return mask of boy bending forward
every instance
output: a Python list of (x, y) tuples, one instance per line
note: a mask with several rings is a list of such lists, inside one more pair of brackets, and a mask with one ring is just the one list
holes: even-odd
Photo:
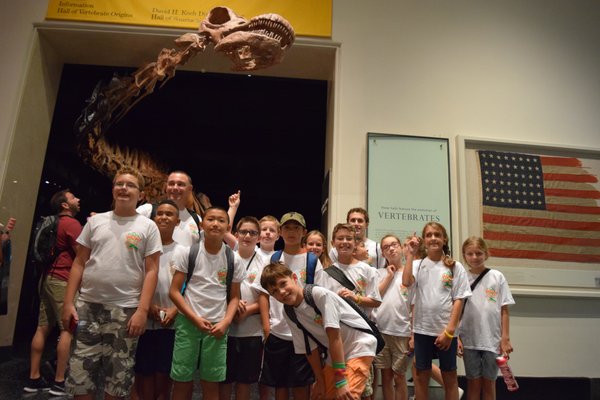
[(336, 294), (324, 288), (316, 286), (311, 287), (314, 303), (320, 314), (305, 299), (304, 290), (298, 283), (297, 278), (288, 267), (280, 263), (272, 263), (265, 267), (261, 276), (261, 285), (268, 290), (269, 294), (284, 305), (292, 306), (298, 321), (319, 343), (327, 348), (328, 355), (326, 365), (322, 366), (318, 346), (312, 338), (307, 338), (310, 349), (306, 349), (305, 335), (301, 329), (286, 313), (285, 317), (291, 329), (295, 352), (299, 354), (306, 353), (316, 379), (313, 389), (312, 398), (339, 399), (359, 399), (365, 387), (372, 361), (375, 355), (377, 343), (375, 337), (356, 328), (369, 329), (368, 325), (361, 316)]

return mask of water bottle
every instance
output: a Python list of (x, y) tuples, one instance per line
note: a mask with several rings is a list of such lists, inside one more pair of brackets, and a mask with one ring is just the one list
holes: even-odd
[(508, 363), (508, 356), (500, 356), (496, 358), (496, 362), (501, 372), (506, 385), (509, 391), (516, 391), (519, 387), (517, 382)]

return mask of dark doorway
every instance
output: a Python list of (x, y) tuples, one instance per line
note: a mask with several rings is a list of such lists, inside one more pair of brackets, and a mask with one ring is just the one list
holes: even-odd
[[(208, 195), (213, 205), (227, 206), (227, 197), (239, 189), (243, 194), (238, 216), (253, 215), (259, 218), (269, 213), (279, 218), (283, 213), (294, 210), (305, 215), (309, 229), (321, 229), (321, 193), (324, 170), (328, 85), (327, 81), (178, 71), (175, 77), (143, 100), (105, 134), (114, 142), (148, 151), (170, 169), (184, 170), (192, 176), (195, 189)], [(111, 181), (83, 163), (76, 152), (76, 139), (72, 128), (98, 81), (108, 79), (115, 73), (128, 76), (134, 69), (84, 65), (64, 64), (40, 184), (34, 220), (51, 213), (48, 202), (54, 192), (69, 187), (81, 201), (81, 212), (78, 218), (83, 224), (90, 211), (107, 211), (111, 205)], [(29, 342), (36, 324), (37, 309), (35, 273), (27, 262), (20, 298), (15, 340)]]

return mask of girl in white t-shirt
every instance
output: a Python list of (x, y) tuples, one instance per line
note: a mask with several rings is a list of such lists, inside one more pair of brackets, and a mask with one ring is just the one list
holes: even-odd
[(462, 350), (468, 387), (469, 398), (496, 399), (495, 384), (498, 373), (498, 369), (495, 358), (500, 355), (506, 356), (513, 351), (509, 336), (509, 317), (508, 306), (515, 303), (505, 278), (500, 271), (486, 268), (484, 264), (489, 255), (486, 242), (481, 237), (470, 237), (463, 243), (462, 250), (465, 261), (469, 267), (468, 278), (471, 284), (483, 273), (487, 270), (485, 274), (473, 289), (473, 294), (465, 306), (460, 328), (459, 356)]
[[(417, 398), (428, 398), (428, 386), (431, 373), (432, 358), (439, 358), (446, 398), (450, 400), (458, 400), (459, 396), (456, 367), (457, 340), (455, 336), (464, 300), (471, 295), (465, 268), (459, 263), (449, 257), (448, 236), (444, 227), (436, 222), (429, 222), (424, 227), (421, 239), (414, 236), (409, 242), (410, 251), (408, 252), (402, 280), (404, 285), (413, 289), (415, 294), (413, 317), (413, 324), (416, 372), (415, 377), (415, 390)], [(427, 257), (419, 261), (412, 262), (418, 251), (420, 240), (424, 241)]]
[(403, 254), (401, 242), (395, 235), (385, 235), (381, 240), (382, 255), (388, 260), (386, 268), (377, 270), (379, 278), (379, 291), (382, 298), (381, 306), (375, 312), (375, 318), (377, 325), (385, 340), (385, 348), (375, 357), (374, 366), (382, 371), (382, 388), (384, 400), (408, 399), (408, 389), (405, 374), (411, 363), (411, 359), (409, 355), (409, 343), (411, 336), (411, 297), (408, 288), (402, 285), (402, 275), (403, 267), (402, 262)]

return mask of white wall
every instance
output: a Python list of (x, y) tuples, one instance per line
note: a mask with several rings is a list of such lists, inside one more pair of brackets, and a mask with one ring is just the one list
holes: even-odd
[[(600, 148), (600, 2), (574, 1), (551, 2), (534, 0), (433, 2), (429, 1), (369, 1), (344, 0), (334, 2), (333, 40), (341, 43), (337, 109), (332, 180), (332, 223), (344, 220), (347, 209), (366, 203), (366, 132), (373, 132), (446, 137), (454, 144), (456, 135)], [(600, 356), (600, 300), (543, 298), (516, 296), (517, 305), (512, 309), (511, 330), (512, 341), (516, 351), (511, 361), (515, 374), (529, 376), (600, 376), (597, 361)], [(425, 158), (422, 165), (407, 173), (418, 173), (419, 167), (428, 168)], [(453, 181), (453, 197), (457, 200), (456, 180)], [(455, 227), (459, 220), (455, 212)]]
[[(332, 41), (341, 43), (334, 90), (335, 102), (331, 213), (330, 222), (342, 221), (348, 208), (365, 204), (366, 132), (396, 133), (450, 138), (450, 144), (459, 135), (600, 148), (600, 81), (598, 72), (600, 65), (600, 2), (579, 0), (556, 2), (533, 0), (431, 2), (427, 1), (380, 1), (335, 0)], [(511, 334), (516, 351), (512, 359), (513, 368), (519, 376), (577, 376), (600, 377), (600, 370), (596, 367), (600, 354), (597, 339), (600, 335), (600, 305), (597, 300), (520, 297), (513, 311)], [(5, 178), (6, 162), (19, 103), (28, 45), (32, 37), (32, 23), (42, 21), (46, 8), (43, 1), (25, 0), (11, 3), (10, 12), (0, 13), (0, 24), (4, 39), (0, 87), (0, 198), (12, 193)], [(5, 220), (9, 212), (0, 208), (0, 220)]]

